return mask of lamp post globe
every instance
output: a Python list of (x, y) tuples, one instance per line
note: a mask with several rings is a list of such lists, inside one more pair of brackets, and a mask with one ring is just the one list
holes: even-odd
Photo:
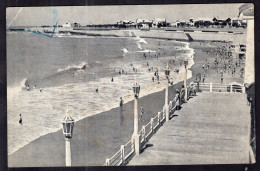
[(65, 139), (65, 150), (66, 156), (65, 160), (66, 166), (71, 166), (71, 150), (70, 141), (72, 137), (74, 124), (74, 120), (71, 116), (67, 115), (66, 115), (63, 120), (62, 123), (63, 132)]
[(63, 120), (62, 123), (63, 128), (63, 132), (65, 139), (71, 139), (72, 137), (74, 124), (74, 120), (71, 116), (67, 115), (66, 115)]
[(138, 98), (139, 97), (140, 89), (140, 85), (136, 82), (134, 82), (132, 86), (133, 91), (135, 98)]
[(186, 68), (187, 68), (188, 62), (187, 58), (186, 60), (185, 58), (183, 62), (185, 67)]

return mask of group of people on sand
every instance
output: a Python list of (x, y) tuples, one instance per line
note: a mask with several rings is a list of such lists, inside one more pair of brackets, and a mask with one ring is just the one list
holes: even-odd
[[(240, 77), (243, 78), (244, 71), (244, 67), (241, 66), (241, 59), (234, 58), (232, 55), (231, 48), (231, 46), (228, 46), (226, 43), (224, 46), (213, 49), (209, 49), (211, 50), (207, 51), (207, 54), (214, 54), (218, 57), (216, 57), (214, 63), (216, 70), (217, 74), (220, 75), (220, 80), (221, 84), (223, 84), (224, 78), (224, 74), (227, 74), (232, 76), (232, 77), (236, 75), (237, 71), (240, 70)], [(203, 71), (203, 77), (202, 82), (205, 82), (206, 73), (209, 68), (209, 63), (206, 58), (206, 60), (205, 65), (204, 63), (202, 67)]]
[[(29, 84), (27, 84), (26, 89), (28, 91), (32, 91), (30, 90), (36, 89), (36, 85), (35, 84), (33, 88), (31, 88)], [(44, 91), (43, 90), (42, 86), (40, 89), (40, 92)]]

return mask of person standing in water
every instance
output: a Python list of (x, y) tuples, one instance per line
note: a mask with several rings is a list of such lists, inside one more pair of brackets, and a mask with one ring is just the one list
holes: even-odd
[(121, 96), (120, 98), (120, 107), (122, 107), (124, 102)]
[(23, 124), (22, 121), (22, 115), (20, 113), (19, 118), (19, 123), (22, 124)]
[(140, 116), (139, 120), (142, 120), (144, 112), (144, 110), (142, 106), (140, 112)]

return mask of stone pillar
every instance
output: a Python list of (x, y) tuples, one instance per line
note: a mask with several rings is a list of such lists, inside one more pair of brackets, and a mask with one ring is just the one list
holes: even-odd
[(108, 157), (106, 160), (106, 166), (110, 166), (110, 159)]
[(138, 134), (134, 134), (132, 137), (134, 140), (135, 154), (138, 155), (140, 154), (140, 140), (141, 136)]
[(165, 92), (165, 106), (164, 104), (166, 116), (166, 122), (169, 121), (169, 111), (168, 96), (169, 93), (167, 92), (169, 91), (168, 84), (168, 79), (165, 80), (167, 80)]
[(134, 102), (134, 133), (132, 134), (138, 134), (138, 99), (139, 98), (135, 97)]
[(65, 143), (66, 157), (66, 166), (71, 166), (71, 152), (70, 139), (68, 138), (65, 139)]
[(210, 82), (210, 92), (212, 92), (212, 82)]
[(233, 91), (233, 85), (231, 83), (230, 88), (230, 93), (234, 92)]
[(132, 138), (134, 139), (135, 145), (135, 151), (136, 155), (139, 155), (140, 153), (140, 135), (138, 133), (138, 99), (139, 98), (135, 97), (134, 104), (134, 132)]

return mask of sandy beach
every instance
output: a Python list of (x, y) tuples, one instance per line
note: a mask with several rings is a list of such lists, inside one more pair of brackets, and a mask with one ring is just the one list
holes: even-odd
[[(73, 137), (71, 141), (72, 161), (72, 166), (93, 166), (102, 165), (105, 163), (105, 159), (112, 156), (120, 147), (122, 145), (129, 141), (133, 132), (133, 100), (123, 105), (122, 109), (118, 107), (102, 113), (85, 118), (75, 123)], [(65, 144), (62, 130), (42, 136), (12, 154), (8, 156), (8, 163), (9, 167), (17, 167), (52, 166), (65, 166)], [(205, 59), (208, 60), (210, 67), (206, 74), (205, 82), (213, 82), (220, 83), (220, 76), (216, 71), (216, 67), (213, 65), (217, 54), (206, 52), (217, 47), (221, 47), (227, 43), (217, 42), (191, 42), (189, 46), (195, 50), (194, 59), (194, 64), (190, 69), (192, 72), (192, 77), (187, 81), (188, 85), (190, 82), (195, 80), (196, 74), (202, 73), (202, 65), (205, 64)], [(164, 103), (164, 91), (157, 92), (147, 95), (139, 99), (139, 106), (143, 106), (145, 112), (143, 117), (144, 121), (139, 122), (139, 128), (149, 122), (151, 117), (154, 117), (158, 112), (162, 110)], [(225, 84), (235, 81), (242, 82), (242, 80), (239, 76), (239, 72), (234, 76), (228, 74), (224, 74), (224, 84)], [(172, 100), (174, 96), (175, 89), (179, 89), (184, 82), (181, 82), (169, 87), (169, 99)], [(26, 156), (27, 160), (20, 160)]]

